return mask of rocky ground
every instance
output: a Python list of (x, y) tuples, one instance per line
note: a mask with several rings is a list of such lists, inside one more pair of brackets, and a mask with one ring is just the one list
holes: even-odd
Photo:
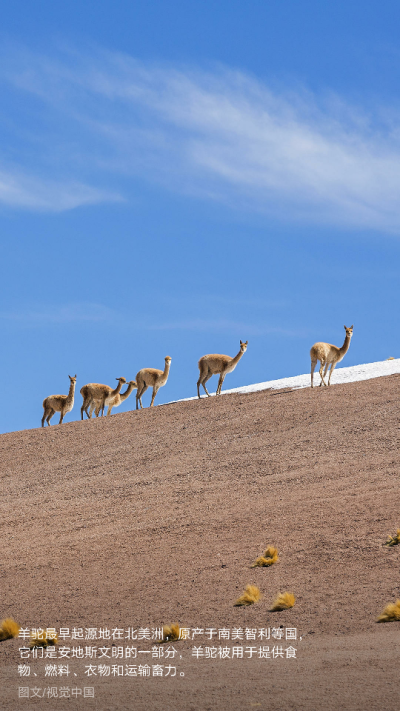
[[(399, 670), (400, 622), (375, 623), (384, 606), (400, 597), (400, 546), (382, 547), (388, 535), (400, 527), (399, 484), (399, 375), (361, 382), (295, 391), (268, 391), (166, 405), (100, 419), (2, 435), (0, 439), (1, 513), (1, 617), (14, 617), (24, 629), (42, 627), (68, 628), (69, 633), (48, 656), (20, 658), (23, 639), (0, 642), (2, 710), (83, 708), (98, 710), (178, 711), (301, 710), (397, 711), (400, 705)], [(155, 644), (157, 627), (174, 622), (191, 629), (191, 638), (164, 645)], [(250, 565), (269, 543), (277, 546), (281, 561), (270, 568), (252, 569)], [(232, 605), (248, 583), (258, 585), (264, 597), (248, 609)], [(277, 592), (289, 590), (297, 596), (294, 608), (283, 612), (268, 611)]]

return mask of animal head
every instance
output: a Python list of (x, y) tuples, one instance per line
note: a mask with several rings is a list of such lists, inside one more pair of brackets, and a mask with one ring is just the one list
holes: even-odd
[(71, 383), (76, 383), (77, 375), (73, 376), (68, 376), (70, 380)]
[(137, 384), (136, 381), (132, 380), (133, 381), (129, 381), (128, 384), (129, 385), (134, 387), (132, 388), (137, 388)]
[(165, 359), (166, 364), (170, 364), (172, 359), (171, 358), (170, 356), (166, 356)]
[(243, 354), (247, 349), (248, 341), (244, 342), (243, 343), (240, 339), (240, 349)]
[(353, 325), (349, 328), (345, 326), (344, 327), (346, 331), (346, 337), (347, 335), (350, 339), (352, 337), (353, 331)]
[(120, 383), (125, 384), (127, 382), (125, 378), (123, 377), (119, 377), (121, 378), (116, 378), (116, 380), (122, 382)]

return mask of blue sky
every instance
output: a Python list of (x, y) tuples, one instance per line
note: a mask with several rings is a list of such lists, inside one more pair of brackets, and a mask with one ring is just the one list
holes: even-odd
[[(157, 404), (196, 394), (197, 358), (208, 352), (237, 353), (240, 339), (250, 341), (246, 355), (225, 383), (226, 388), (308, 372), (310, 347), (317, 339), (342, 344), (345, 325), (354, 324), (354, 337), (343, 366), (399, 356), (398, 293), (400, 238), (400, 162), (399, 45), (400, 7), (397, 2), (322, 2), (235, 1), (62, 2), (16, 0), (3, 9), (0, 43), (0, 210), (2, 267), (0, 317), (3, 336), (1, 432), (39, 426), (44, 396), (68, 391), (68, 375), (78, 374), (78, 389), (87, 382), (114, 383), (116, 377), (134, 378), (140, 367), (163, 367), (165, 355), (173, 357), (169, 381), (157, 396)], [(67, 420), (79, 418), (80, 392)], [(134, 408), (134, 394), (118, 411)]]

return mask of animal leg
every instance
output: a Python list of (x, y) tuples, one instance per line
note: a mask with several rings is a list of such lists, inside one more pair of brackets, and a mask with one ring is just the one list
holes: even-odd
[(142, 386), (138, 380), (138, 385), (136, 393), (136, 409), (138, 410), (139, 408), (140, 398), (142, 390)]
[(210, 395), (206, 387), (205, 383), (203, 383), (203, 387), (205, 391), (207, 396), (210, 397)]
[(95, 413), (97, 418), (101, 412), (101, 417), (103, 417), (106, 404), (106, 400), (107, 396), (108, 395), (104, 394), (101, 404), (96, 407), (96, 411)]
[(48, 416), (46, 420), (48, 425), (50, 425), (50, 421), (55, 413), (55, 412), (56, 411), (51, 408), (49, 412)]
[(104, 413), (105, 403), (105, 397), (101, 403), (97, 403), (95, 410), (95, 416), (97, 417), (101, 416), (102, 417)]
[(49, 414), (47, 409), (45, 408), (44, 407), (44, 412), (41, 422), (41, 426), (44, 427), (44, 423), (47, 416)]
[(220, 395), (221, 393), (222, 385), (224, 381), (225, 375), (224, 373), (221, 373), (220, 376), (217, 388), (216, 395)]
[(317, 364), (317, 360), (311, 360), (311, 388), (315, 387), (313, 385), (313, 383), (314, 371)]
[(114, 406), (110, 405), (108, 407), (107, 413), (107, 417), (111, 415), (112, 407)]
[(336, 366), (336, 363), (332, 363), (329, 376), (328, 385), (329, 387), (330, 383), (332, 374)]
[(206, 376), (203, 379), (202, 384), (205, 391), (208, 397), (210, 397), (210, 395), (206, 387), (206, 384), (211, 377), (212, 377), (212, 373), (210, 372), (208, 372)]
[(148, 388), (148, 386), (144, 383), (140, 392), (141, 393), (137, 392), (136, 400), (137, 398), (137, 409), (139, 409), (138, 406), (138, 400), (140, 403), (141, 408), (143, 408), (142, 401), (142, 396)]
[(61, 410), (60, 415), (59, 425), (60, 424), (62, 424), (64, 416), (64, 414), (65, 414), (63, 410)]
[(87, 397), (83, 399), (83, 403), (81, 409), (81, 420), (85, 419), (84, 418), (84, 411), (89, 419), (89, 414), (87, 409), (89, 405), (90, 402), (88, 398)]
[(152, 398), (150, 406), (151, 407), (153, 406), (154, 400), (159, 389), (159, 387), (154, 386), (153, 389)]
[(319, 371), (319, 372), (321, 379), (320, 386), (325, 385), (326, 387), (326, 383), (323, 376), (323, 370), (325, 363), (326, 362), (321, 361), (321, 365)]
[(208, 367), (209, 366), (204, 363), (203, 363), (201, 368), (200, 369), (200, 373), (199, 378), (197, 382), (197, 394), (199, 398), (201, 397), (200, 392), (200, 385), (202, 385), (206, 394), (209, 396), (210, 395), (206, 387), (206, 383), (211, 377)]

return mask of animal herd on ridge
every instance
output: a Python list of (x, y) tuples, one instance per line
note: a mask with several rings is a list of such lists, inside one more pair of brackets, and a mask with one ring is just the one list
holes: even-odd
[[(172, 358), (166, 355), (164, 370), (152, 368), (143, 368), (136, 374), (136, 380), (127, 381), (124, 377), (117, 378), (118, 386), (114, 389), (107, 385), (96, 383), (90, 383), (83, 386), (80, 391), (83, 398), (83, 403), (81, 409), (81, 419), (84, 420), (84, 412), (90, 420), (94, 412), (96, 416), (103, 415), (107, 405), (107, 416), (111, 415), (112, 409), (118, 406), (136, 389), (136, 409), (143, 408), (142, 401), (142, 396), (149, 387), (153, 388), (150, 407), (154, 405), (155, 398), (160, 387), (166, 384), (168, 377)], [(240, 341), (240, 349), (236, 356), (232, 357), (227, 355), (217, 354), (210, 354), (202, 356), (198, 362), (199, 372), (199, 378), (197, 382), (197, 394), (200, 399), (200, 386), (202, 386), (207, 396), (210, 396), (206, 384), (211, 377), (218, 374), (219, 378), (216, 395), (220, 395), (222, 387), (226, 374), (232, 372), (247, 349), (248, 341), (244, 342)], [(313, 379), (314, 371), (319, 360), (320, 364), (319, 372), (321, 379), (320, 386), (330, 384), (332, 374), (338, 362), (342, 360), (349, 348), (353, 330), (353, 324), (350, 328), (344, 326), (346, 333), (342, 348), (323, 342), (316, 342), (310, 350), (311, 362), (311, 387), (314, 387)], [(68, 395), (51, 395), (44, 399), (43, 404), (44, 411), (41, 423), (45, 427), (45, 421), (49, 425), (54, 413), (60, 412), (60, 425), (63, 421), (65, 415), (73, 409), (75, 389), (77, 376), (69, 376), (70, 386)], [(324, 382), (330, 366), (328, 383)], [(127, 389), (121, 393), (122, 386), (127, 383)]]

